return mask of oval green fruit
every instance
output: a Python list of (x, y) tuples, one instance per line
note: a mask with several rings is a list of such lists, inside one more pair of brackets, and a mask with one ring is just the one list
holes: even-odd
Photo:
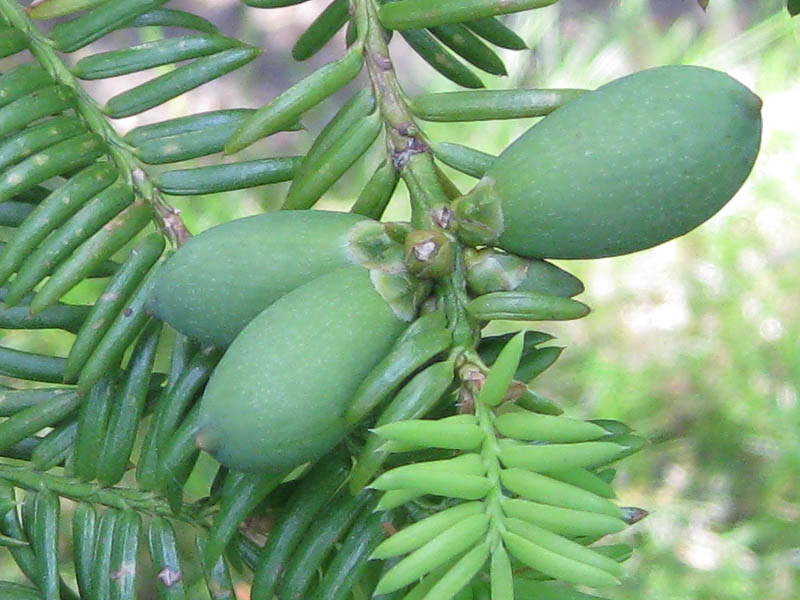
[(200, 407), (200, 431), (197, 443), (225, 465), (236, 470), (281, 473), (322, 455), (342, 440), (348, 429), (341, 414), (361, 381), (386, 354), (407, 325), (375, 289), (375, 272), (361, 267), (347, 267), (324, 275), (286, 294), (258, 315), (231, 344), (209, 380)]
[(252, 319), (279, 297), (322, 274), (353, 264), (355, 258), (348, 242), (348, 234), (356, 224), (365, 220), (363, 216), (346, 213), (319, 211), (279, 211), (234, 220), (212, 228), (192, 238), (166, 262), (156, 282), (149, 308), (155, 315), (189, 337), (208, 345), (227, 346)]
[(512, 253), (535, 258), (597, 258), (635, 252), (683, 235), (715, 214), (737, 192), (751, 170), (759, 148), (761, 134), (760, 99), (747, 88), (724, 73), (695, 66), (667, 66), (642, 71), (611, 82), (562, 106), (524, 133), (491, 164), (477, 191), (499, 198), (504, 228), (496, 245)]

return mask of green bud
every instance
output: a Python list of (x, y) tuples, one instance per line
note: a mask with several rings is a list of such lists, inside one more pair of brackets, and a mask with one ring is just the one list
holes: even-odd
[(485, 176), (469, 193), (453, 201), (452, 206), (455, 213), (456, 225), (456, 234), (461, 242), (471, 246), (493, 245), (504, 231), (504, 220), (501, 202), (494, 189), (494, 179)]
[(571, 274), (546, 261), (537, 259), (525, 259), (490, 248), (479, 250), (468, 248), (463, 253), (468, 288), (471, 293), (477, 296), (493, 292), (506, 291), (531, 291), (555, 296), (570, 297), (581, 293), (584, 289), (582, 282)]
[(525, 280), (528, 270), (527, 261), (516, 256), (502, 253), (490, 248), (479, 250), (466, 248), (463, 255), (467, 285), (470, 292), (476, 296), (495, 291), (510, 291), (515, 289)]
[(370, 220), (364, 220), (355, 225), (349, 232), (347, 244), (354, 263), (369, 269), (379, 269), (389, 273), (397, 273), (405, 270), (403, 263), (403, 246), (390, 236), (384, 224)]
[(405, 238), (405, 263), (410, 273), (424, 279), (433, 279), (442, 277), (453, 271), (454, 261), (452, 244), (446, 235), (437, 231), (424, 230), (410, 232)]
[(417, 316), (421, 304), (429, 296), (431, 289), (430, 283), (419, 279), (404, 272), (398, 273), (391, 273), (381, 269), (370, 269), (370, 278), (373, 286), (384, 300), (390, 306), (397, 317), (403, 321), (410, 322)]
[(404, 244), (407, 236), (410, 232), (414, 231), (413, 226), (407, 222), (388, 222), (383, 224), (386, 234), (393, 240), (400, 244)]

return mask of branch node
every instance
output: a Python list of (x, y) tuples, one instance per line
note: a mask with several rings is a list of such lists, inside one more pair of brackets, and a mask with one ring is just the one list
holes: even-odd
[(391, 60), (388, 56), (381, 54), (374, 54), (374, 61), (377, 67), (383, 71), (391, 71), (393, 68), (393, 64)]
[[(392, 162), (395, 169), (399, 171), (408, 164), (413, 157), (430, 151), (430, 146), (424, 141), (412, 134), (405, 148), (393, 152), (392, 157)], [(410, 124), (406, 130), (410, 133), (415, 128)], [(400, 131), (402, 127), (397, 129), (400, 134), (407, 135)]]

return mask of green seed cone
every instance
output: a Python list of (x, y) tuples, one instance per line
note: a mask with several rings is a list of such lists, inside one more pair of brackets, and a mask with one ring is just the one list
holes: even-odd
[(319, 277), (280, 298), (251, 322), (228, 349), (208, 383), (200, 408), (201, 431), (197, 443), (227, 466), (236, 470), (280, 473), (320, 456), (340, 442), (347, 430), (341, 414), (359, 384), (387, 352), (406, 326), (374, 288), (369, 271), (361, 267), (347, 267)]
[(250, 321), (280, 296), (323, 274), (354, 263), (348, 247), (347, 234), (356, 223), (365, 220), (362, 216), (344, 213), (317, 211), (282, 211), (253, 216), (229, 222), (210, 229), (191, 239), (166, 262), (156, 282), (149, 308), (155, 315), (186, 335), (204, 344), (227, 346)]
[(635, 252), (683, 235), (715, 214), (735, 194), (751, 170), (759, 147), (761, 134), (760, 99), (740, 83), (721, 72), (694, 66), (666, 66), (643, 71), (618, 79), (559, 108), (521, 136), (491, 164), (482, 183), (491, 186), (501, 202), (504, 229), (497, 245), (512, 253), (537, 258), (597, 258)]

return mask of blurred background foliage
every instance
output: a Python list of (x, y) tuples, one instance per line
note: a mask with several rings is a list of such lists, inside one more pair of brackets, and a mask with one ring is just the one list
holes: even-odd
[[(753, 175), (725, 209), (697, 231), (647, 252), (612, 259), (561, 262), (585, 282), (587, 290), (581, 298), (594, 312), (582, 321), (543, 325), (566, 349), (557, 365), (542, 375), (535, 387), (575, 416), (622, 419), (652, 440), (649, 448), (622, 463), (619, 477), (621, 503), (645, 507), (653, 514), (626, 534), (638, 549), (628, 564), (629, 577), (621, 588), (607, 592), (612, 598), (631, 600), (790, 600), (800, 597), (800, 301), (800, 93), (798, 25), (789, 20), (784, 0), (711, 0), (706, 14), (694, 0), (561, 0), (555, 6), (510, 18), (509, 23), (530, 44), (530, 52), (503, 52), (510, 76), (485, 79), (487, 87), (595, 87), (630, 72), (662, 64), (695, 64), (725, 70), (763, 97), (764, 138)], [(312, 69), (291, 61), (289, 51), (297, 36), (327, 3), (323, 0), (271, 11), (250, 9), (235, 0), (185, 0), (173, 3), (204, 15), (230, 34), (265, 48), (256, 65), (196, 90), (163, 107), (118, 123), (123, 132), (143, 123), (205, 110), (262, 104)], [(173, 199), (194, 233), (223, 221), (279, 207), (285, 187), (271, 186), (251, 191)], [(435, 141), (454, 141), (497, 154), (531, 124), (533, 120), (470, 124), (424, 124), (424, 131)], [(309, 132), (278, 134), (249, 150), (250, 156), (301, 154), (335, 109), (365, 81), (358, 80), (303, 121)], [(409, 95), (454, 89), (397, 40), (392, 45), (396, 66)], [(375, 166), (377, 145), (372, 155), (363, 160), (323, 200), (323, 207), (346, 209)], [(1, 332), (3, 345), (65, 354), (71, 341), (68, 334)], [(343, 43), (339, 36), (312, 62), (317, 66), (340, 55)], [(399, 220), (408, 216), (401, 188), (386, 217)], [(101, 101), (114, 94), (114, 82), (104, 81), (91, 90)], [(472, 186), (468, 177), (449, 172), (463, 191)], [(5, 551), (0, 550), (0, 572), (10, 570)], [(135, 43), (128, 32), (120, 32), (118, 43)], [(82, 52), (104, 50), (110, 37)], [(70, 301), (82, 301), (86, 288), (72, 292)]]

